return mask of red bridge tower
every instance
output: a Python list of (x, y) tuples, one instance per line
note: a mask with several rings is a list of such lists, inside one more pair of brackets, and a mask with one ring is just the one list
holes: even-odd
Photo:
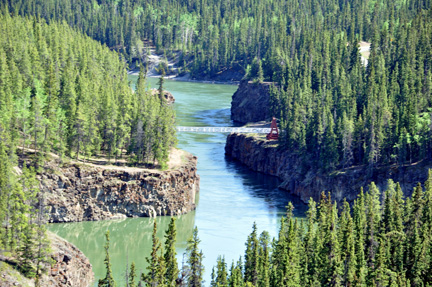
[(275, 116), (274, 118), (273, 116), (272, 120), (270, 128), (271, 128), (270, 132), (266, 135), (267, 140), (277, 140), (279, 135), (277, 125)]

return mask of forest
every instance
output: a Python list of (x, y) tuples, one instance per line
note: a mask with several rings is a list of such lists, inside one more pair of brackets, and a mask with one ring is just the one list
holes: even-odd
[[(36, 177), (37, 172), (44, 168), (44, 160), (52, 158), (86, 160), (94, 156), (101, 155), (116, 161), (123, 156), (130, 164), (147, 165), (166, 168), (170, 149), (176, 144), (174, 111), (161, 95), (154, 95), (148, 88), (142, 71), (134, 92), (129, 85), (125, 64), (119, 60), (118, 54), (76, 31), (68, 25), (54, 22), (47, 24), (45, 20), (33, 17), (12, 16), (3, 10), (0, 17), (0, 137), (0, 250), (18, 258), (17, 266), (26, 276), (38, 278), (48, 259), (49, 247), (45, 233), (45, 199)], [(22, 156), (30, 154), (30, 161), (22, 160)], [(18, 172), (16, 167), (22, 167)]]
[[(158, 52), (168, 56), (175, 52), (179, 53), (180, 72), (190, 72), (194, 78), (210, 78), (226, 71), (235, 71), (249, 80), (275, 82), (275, 87), (271, 96), (271, 113), (279, 119), (281, 129), (285, 131), (280, 144), (280, 148), (291, 150), (301, 156), (305, 174), (309, 167), (320, 172), (329, 172), (363, 164), (371, 176), (375, 167), (388, 164), (402, 165), (432, 158), (431, 132), (432, 44), (431, 1), (288, 1), (257, 1), (253, 0), (233, 1), (191, 0), (183, 1), (120, 0), (116, 1), (17, 0), (9, 2), (8, 8), (12, 14), (36, 15), (49, 21), (61, 20), (118, 51), (130, 65), (145, 63), (148, 55), (148, 43), (152, 43)], [(357, 45), (361, 41), (372, 42), (367, 68), (362, 65)]]
[[(351, 206), (345, 201), (340, 207), (332, 200), (330, 195), (323, 192), (318, 203), (310, 199), (306, 219), (293, 218), (293, 204), (288, 203), (286, 216), (281, 218), (279, 234), (277, 238), (270, 238), (269, 233), (265, 231), (258, 235), (255, 223), (245, 244), (246, 249), (243, 257), (229, 266), (223, 256), (219, 257), (215, 266), (212, 270), (211, 282), (204, 284), (203, 279), (202, 253), (199, 249), (198, 231), (196, 227), (186, 249), (186, 262), (179, 271), (174, 244), (176, 239), (175, 221), (173, 217), (166, 233), (164, 244), (156, 237), (156, 222), (154, 226), (152, 251), (147, 258), (148, 267), (141, 275), (136, 273), (137, 268), (133, 262), (121, 286), (133, 287), (140, 286), (179, 286), (241, 287), (254, 286), (260, 287), (305, 286), (430, 286), (432, 279), (432, 170), (422, 188), (420, 183), (415, 187), (411, 198), (405, 198), (399, 184), (389, 180), (387, 189), (381, 192), (372, 181), (367, 192), (362, 191)], [(107, 272), (105, 278), (99, 280), (99, 286), (115, 286), (109, 258), (109, 233), (107, 233), (106, 255), (105, 264)]]
[[(270, 112), (279, 119), (282, 132), (278, 148), (292, 151), (302, 158), (301, 169), (330, 173), (355, 166), (365, 166), (370, 177), (377, 166), (393, 164), (401, 166), (432, 159), (432, 12), (430, 0), (385, 1), (253, 0), (161, 0), (9, 0), (0, 4), (0, 220), (0, 249), (18, 258), (17, 267), (28, 277), (37, 277), (49, 263), (43, 211), (44, 199), (38, 188), (36, 175), (47, 157), (55, 155), (84, 161), (98, 155), (114, 161), (124, 160), (133, 165), (150, 165), (166, 169), (169, 151), (176, 143), (174, 110), (162, 99), (163, 77), (160, 82), (159, 96), (148, 91), (144, 72), (150, 45), (166, 58), (178, 56), (179, 69), (197, 79), (210, 78), (230, 70), (255, 83), (273, 81)], [(389, 181), (387, 190), (380, 192), (373, 183), (351, 205), (345, 202), (339, 206), (323, 193), (319, 202), (310, 201), (306, 221), (293, 218), (291, 206), (282, 222), (278, 238), (272, 240), (267, 233), (258, 234), (255, 225), (246, 243), (245, 257), (229, 267), (222, 256), (213, 271), (211, 286), (427, 286), (431, 283), (432, 177), (423, 186), (417, 185), (410, 198), (405, 198), (399, 185)], [(189, 261), (180, 271), (174, 258), (175, 226), (172, 222), (163, 247), (154, 235), (148, 270), (139, 276), (131, 265), (127, 286), (136, 286), (142, 282), (150, 286), (202, 286), (202, 253), (198, 250), (199, 237), (196, 229), (187, 249)], [(370, 41), (371, 49), (367, 67), (362, 63), (358, 48), (359, 41)], [(139, 66), (141, 70), (136, 88), (132, 90), (127, 78), (127, 68)], [(99, 281), (101, 286), (114, 286), (110, 270), (108, 232), (106, 250), (107, 276)], [(13, 168), (20, 166), (19, 156), (30, 151), (34, 154), (31, 165), (23, 164), (20, 174)]]
[(432, 10), (419, 10), (415, 17), (408, 21), (389, 19), (388, 25), (375, 29), (371, 41), (371, 49), (367, 67), (361, 63), (358, 51), (357, 41), (334, 31), (327, 31), (321, 34), (302, 35), (298, 40), (301, 46), (299, 55), (280, 75), (277, 86), (273, 90), (271, 98), (273, 114), (281, 121), (281, 129), (286, 131), (282, 137), (281, 147), (303, 155), (305, 165), (313, 166), (326, 172), (364, 164), (371, 175), (376, 166), (393, 164), (404, 165), (425, 159), (430, 161), (432, 157), (431, 137), (432, 55)]
[[(179, 1), (167, 0), (158, 1), (152, 0), (99, 0), (95, 1), (85, 0), (9, 0), (9, 10), (15, 15), (37, 15), (47, 21), (64, 21), (93, 38), (120, 52), (129, 63), (145, 61), (148, 52), (145, 47), (146, 41), (150, 41), (158, 52), (169, 56), (172, 51), (181, 51), (179, 62), (184, 71), (190, 71), (195, 78), (211, 77), (227, 70), (233, 70), (242, 75), (249, 72), (248, 66), (255, 60), (262, 63), (265, 78), (271, 80), (276, 72), (286, 67), (290, 67), (294, 60), (300, 61), (303, 54), (301, 43), (306, 40), (314, 43), (313, 35), (322, 38), (322, 33), (331, 31), (345, 35), (347, 40), (370, 40), (382, 27), (411, 21), (420, 9), (430, 9), (431, 0), (390, 1), (386, 0), (372, 1), (359, 0), (353, 1), (338, 1), (298, 0), (290, 1), (274, 0), (270, 1), (246, 0), (237, 1), (221, 0), (183, 0)], [(321, 39), (316, 44), (320, 47)]]
[(121, 62), (117, 54), (93, 40), (80, 34), (66, 24), (53, 23), (48, 25), (45, 20), (34, 17), (27, 19), (20, 17), (11, 17), (5, 12), (0, 19), (2, 39), (0, 46), (0, 107), (2, 136), (13, 154), (18, 146), (22, 150), (32, 147), (42, 159), (45, 154), (51, 152), (61, 156), (66, 155), (77, 159), (81, 157), (85, 159), (98, 154), (106, 155), (108, 159), (117, 159), (126, 155), (131, 163), (158, 163), (162, 166), (166, 165), (170, 149), (176, 142), (174, 125), (175, 117), (172, 107), (166, 104), (161, 96), (152, 96), (145, 81), (145, 73), (142, 72), (134, 92), (129, 85), (125, 64)]

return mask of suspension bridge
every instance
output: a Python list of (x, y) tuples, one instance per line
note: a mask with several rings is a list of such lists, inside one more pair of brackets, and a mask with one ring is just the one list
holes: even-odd
[(271, 128), (255, 128), (233, 127), (195, 127), (177, 126), (177, 131), (180, 132), (187, 132), (208, 133), (263, 133), (267, 134), (271, 132)]
[(237, 127), (193, 127), (177, 126), (177, 132), (187, 132), (208, 133), (254, 133), (267, 134), (266, 138), (269, 140), (277, 140), (279, 136), (279, 131), (277, 126), (276, 119), (273, 117), (270, 128), (259, 128)]

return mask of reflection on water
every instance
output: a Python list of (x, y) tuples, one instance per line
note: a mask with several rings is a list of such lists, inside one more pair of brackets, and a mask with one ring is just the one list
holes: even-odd
[[(224, 157), (224, 147), (227, 134), (220, 133), (210, 134), (188, 133), (178, 133), (178, 147), (192, 153), (198, 157), (198, 172), (201, 177), (199, 199), (196, 211), (180, 217), (177, 222), (177, 230), (178, 242), (177, 247), (179, 265), (188, 239), (191, 235), (195, 224), (198, 228), (201, 241), (200, 246), (205, 256), (204, 261), (206, 286), (209, 286), (211, 270), (215, 264), (218, 255), (224, 255), (229, 264), (244, 254), (245, 242), (254, 222), (257, 223), (259, 232), (267, 229), (272, 237), (277, 235), (280, 216), (285, 215), (285, 207), (290, 200), (294, 203), (296, 216), (303, 216), (305, 206), (298, 198), (278, 189), (279, 182), (277, 178), (250, 171), (245, 167)], [(104, 233), (110, 228), (111, 250), (114, 278), (123, 286), (123, 276), (127, 259), (136, 263), (139, 271), (146, 267), (145, 257), (150, 253), (153, 218), (136, 218), (119, 221), (89, 222), (51, 225), (50, 229), (73, 243), (85, 253), (93, 265), (96, 278), (104, 277)], [(177, 116), (177, 124), (183, 126), (232, 126), (229, 109), (232, 95), (236, 90), (236, 86), (167, 81), (164, 87), (176, 97), (175, 107)], [(160, 217), (156, 219), (159, 227), (158, 236), (162, 238), (169, 222), (169, 217)], [(149, 79), (151, 85), (156, 87), (157, 79)], [(136, 76), (131, 76), (132, 81), (136, 81)]]
[[(106, 231), (110, 230), (110, 254), (112, 262), (113, 273), (116, 279), (122, 278), (126, 265), (128, 260), (129, 264), (134, 261), (139, 268), (144, 268), (146, 264), (145, 258), (150, 254), (151, 248), (153, 225), (155, 219), (158, 227), (157, 237), (164, 242), (164, 235), (170, 221), (170, 217), (157, 217), (156, 219), (150, 218), (130, 218), (122, 220), (113, 220), (93, 222), (86, 222), (62, 224), (51, 224), (49, 230), (66, 239), (76, 245), (91, 261), (96, 278), (101, 278), (105, 275), (105, 271), (103, 263), (105, 257), (104, 248)], [(182, 253), (185, 251), (187, 241), (192, 234), (195, 216), (193, 211), (191, 213), (177, 217), (176, 224), (178, 232), (177, 237), (178, 241), (176, 246), (177, 248), (179, 262), (181, 262)]]
[(303, 217), (307, 209), (307, 205), (304, 204), (298, 196), (292, 195), (286, 191), (276, 188), (280, 185), (281, 181), (276, 177), (266, 175), (257, 172), (251, 177), (251, 171), (246, 167), (226, 156), (226, 167), (229, 172), (237, 175), (242, 180), (242, 184), (250, 190), (253, 196), (262, 200), (267, 204), (269, 211), (273, 211), (283, 215), (286, 213), (286, 208), (288, 201), (292, 202), (295, 207), (293, 212), (295, 217)]

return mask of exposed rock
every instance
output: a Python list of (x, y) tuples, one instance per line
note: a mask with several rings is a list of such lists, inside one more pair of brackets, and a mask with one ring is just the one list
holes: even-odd
[[(65, 240), (49, 232), (49, 236), (52, 250), (51, 257), (53, 261), (53, 265), (46, 265), (46, 271), (40, 279), (40, 286), (58, 287), (62, 286), (81, 287), (91, 286), (94, 280), (94, 276), (91, 265), (87, 257), (78, 249), (73, 245)], [(35, 280), (26, 278), (20, 273), (14, 269), (8, 263), (0, 261), (0, 286), (4, 287), (15, 286), (24, 286), (35, 287)]]
[(61, 238), (51, 233), (50, 234), (51, 246), (54, 253), (50, 256), (54, 261), (54, 263), (50, 269), (48, 275), (43, 278), (41, 286), (59, 286), (84, 287), (91, 286), (94, 280), (94, 276), (89, 259), (76, 247), (72, 244)]
[(278, 187), (299, 196), (306, 203), (311, 197), (315, 200), (318, 200), (322, 191), (331, 192), (333, 199), (341, 201), (345, 198), (349, 201), (354, 200), (363, 186), (367, 191), (367, 187), (373, 180), (380, 189), (384, 191), (387, 186), (387, 180), (392, 179), (396, 182), (400, 183), (405, 195), (410, 195), (415, 185), (419, 182), (423, 184), (427, 178), (428, 168), (432, 168), (432, 164), (422, 162), (401, 167), (395, 166), (385, 166), (375, 169), (372, 176), (367, 176), (367, 171), (362, 167), (356, 167), (347, 169), (343, 171), (336, 171), (329, 174), (320, 174), (312, 167), (306, 167), (301, 162), (301, 157), (293, 152), (279, 150), (275, 142), (257, 138), (243, 134), (230, 134), (227, 138), (225, 149), (226, 154), (234, 159), (239, 161), (252, 170), (279, 177), (283, 183)]
[(245, 80), (243, 80), (234, 94), (232, 98), (231, 107), (231, 119), (240, 123), (257, 122), (271, 119), (272, 115), (269, 114), (269, 107), (270, 87), (272, 83), (267, 82), (261, 83), (255, 83)]
[[(165, 95), (163, 95), (168, 104), (171, 104), (175, 102), (175, 98), (174, 98), (173, 94), (168, 91), (164, 90), (163, 93)], [(157, 95), (159, 94), (159, 90), (154, 88), (152, 90), (151, 88), (152, 95)]]
[(151, 217), (163, 215), (180, 215), (195, 209), (195, 194), (199, 189), (199, 177), (196, 172), (197, 157), (187, 154), (185, 160), (176, 169), (164, 171), (133, 168), (106, 168), (78, 163), (61, 164), (53, 160), (46, 164), (43, 172), (38, 175), (41, 185), (41, 191), (44, 192), (50, 222), (70, 222), (115, 219), (126, 217)]

